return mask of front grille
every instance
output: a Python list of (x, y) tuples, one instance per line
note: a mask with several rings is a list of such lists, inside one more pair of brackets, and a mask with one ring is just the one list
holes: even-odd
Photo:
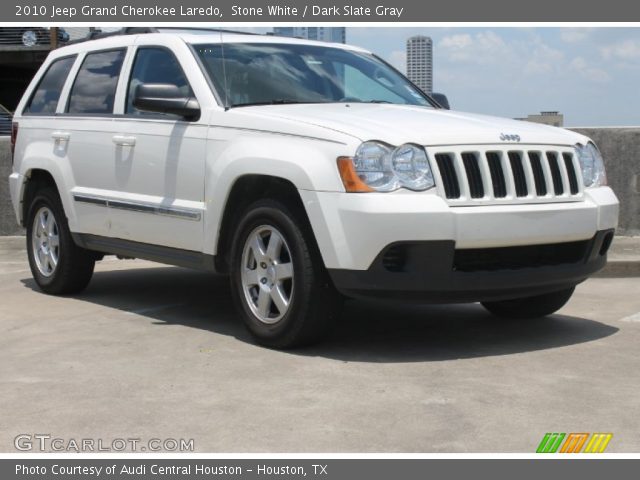
[(501, 163), (499, 152), (487, 152), (486, 155), (489, 166), (494, 195), (495, 198), (503, 198), (507, 196), (507, 191), (504, 173)]
[(509, 151), (508, 155), (513, 176), (515, 185), (516, 195), (519, 197), (524, 197), (528, 195), (528, 191), (524, 169), (522, 162), (522, 158), (519, 152)]
[(461, 249), (455, 251), (453, 270), (463, 272), (510, 270), (579, 263), (584, 260), (587, 254), (589, 246), (589, 240), (573, 242), (526, 246), (473, 249)]
[(545, 196), (547, 193), (547, 189), (546, 182), (544, 176), (544, 172), (539, 152), (529, 152), (529, 158), (531, 165), (535, 183), (536, 193), (539, 196)]
[(554, 190), (556, 195), (560, 195), (564, 193), (563, 184), (560, 169), (560, 165), (558, 161), (558, 155), (554, 152), (547, 152), (547, 156), (552, 175)]
[(454, 147), (447, 151), (442, 147), (427, 148), (428, 154), (435, 159), (435, 173), (436, 181), (441, 193), (451, 205), (470, 205), (484, 203), (534, 203), (566, 201), (575, 201), (582, 198), (580, 169), (572, 149), (553, 149), (541, 146), (522, 149), (510, 149)]
[(446, 198), (460, 198), (460, 192), (457, 174), (455, 170), (453, 156), (446, 154), (438, 154), (435, 156), (441, 176), (443, 182), (443, 186), (445, 190)]
[(577, 180), (577, 176), (575, 171), (575, 167), (573, 163), (573, 156), (565, 152), (563, 154), (563, 158), (565, 163), (565, 167), (567, 171), (570, 188), (571, 194), (575, 195), (578, 193), (579, 189)]
[(484, 189), (482, 181), (482, 178), (476, 155), (472, 153), (463, 153), (462, 156), (466, 174), (469, 182), (470, 192), (471, 198), (482, 198), (484, 195)]

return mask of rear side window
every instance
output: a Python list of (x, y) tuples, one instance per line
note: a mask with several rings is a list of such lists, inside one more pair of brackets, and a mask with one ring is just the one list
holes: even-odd
[(141, 84), (145, 83), (160, 84), (172, 84), (177, 86), (181, 91), (184, 97), (193, 97), (193, 92), (181, 67), (173, 53), (163, 48), (153, 47), (143, 47), (138, 49), (133, 66), (128, 89), (126, 112), (128, 114), (141, 115), (149, 113), (140, 111), (133, 106), (133, 99), (136, 87)]
[(86, 56), (76, 78), (70, 94), (67, 112), (73, 114), (108, 114), (113, 113), (114, 103), (118, 81), (125, 54), (125, 49), (93, 53)]
[(50, 65), (42, 78), (23, 113), (40, 114), (55, 114), (61, 91), (76, 58), (76, 56), (62, 58), (57, 60)]

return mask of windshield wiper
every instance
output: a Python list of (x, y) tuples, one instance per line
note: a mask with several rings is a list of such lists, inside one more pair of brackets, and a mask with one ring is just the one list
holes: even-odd
[(355, 98), (348, 97), (345, 99), (340, 100), (341, 103), (364, 103), (383, 104), (393, 104), (393, 102), (385, 100), (363, 100)]
[(327, 102), (302, 101), (290, 99), (272, 99), (274, 100), (259, 102), (253, 102), (234, 104), (230, 106), (233, 107), (258, 106), (263, 105), (272, 105), (295, 104), (302, 104), (323, 103)]

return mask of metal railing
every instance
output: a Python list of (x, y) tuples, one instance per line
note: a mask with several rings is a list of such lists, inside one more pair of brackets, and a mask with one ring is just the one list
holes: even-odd
[[(22, 26), (18, 27), (0, 27), (0, 46), (44, 47), (42, 46), (51, 47), (51, 42), (52, 30), (44, 27), (29, 27)], [(66, 43), (70, 38), (69, 34), (63, 28), (57, 28), (57, 41), (53, 41), (59, 45)]]

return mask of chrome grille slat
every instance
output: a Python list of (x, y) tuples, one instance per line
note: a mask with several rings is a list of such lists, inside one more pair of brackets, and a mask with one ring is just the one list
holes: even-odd
[(573, 155), (565, 152), (562, 155), (567, 173), (569, 182), (569, 186), (571, 194), (574, 195), (579, 192), (579, 188), (577, 180), (577, 176), (574, 162), (573, 161)]
[(489, 169), (491, 177), (493, 196), (495, 198), (505, 198), (507, 195), (507, 185), (502, 164), (501, 155), (496, 152), (486, 152), (485, 156)]
[(513, 174), (511, 165), (506, 152), (500, 152), (501, 162), (506, 182), (507, 188), (507, 195), (505, 198), (513, 199), (517, 197), (516, 192), (516, 188)]
[(562, 155), (558, 155), (558, 162), (560, 167), (560, 171), (563, 184), (563, 194), (568, 196), (570, 191), (569, 178), (566, 166), (564, 159)]
[(470, 145), (457, 147), (427, 147), (428, 156), (433, 160), (434, 174), (439, 193), (452, 205), (473, 205), (563, 202), (582, 200), (583, 194), (581, 171), (572, 147), (557, 147), (526, 145), (493, 146), (487, 145), (474, 146)]
[(473, 198), (484, 198), (484, 185), (480, 168), (476, 154), (471, 152), (464, 152), (462, 155), (462, 159), (465, 171), (468, 181), (470, 197)]
[(494, 198), (494, 193), (491, 174), (486, 154), (481, 153), (477, 152), (475, 153), (480, 170), (483, 184), (483, 189), (485, 198), (490, 199)]
[(508, 154), (509, 161), (511, 168), (515, 186), (515, 192), (517, 197), (526, 197), (528, 194), (528, 187), (523, 166), (522, 157), (519, 152), (513, 151), (509, 151)]
[(537, 196), (547, 196), (547, 185), (540, 155), (538, 152), (528, 152), (529, 159), (529, 163), (534, 177), (535, 189)]
[(524, 170), (527, 187), (528, 195), (526, 196), (534, 197), (537, 195), (536, 191), (535, 180), (529, 157), (527, 151), (521, 151), (520, 154), (521, 160)]
[(559, 161), (557, 153), (553, 152), (547, 152), (546, 155), (548, 161), (551, 172), (553, 183), (555, 196), (561, 196), (564, 192), (564, 183), (562, 180), (562, 174), (560, 168)]
[(554, 196), (554, 188), (553, 177), (549, 163), (546, 153), (542, 151), (537, 152), (540, 157), (541, 163), (545, 178), (545, 184), (547, 192), (547, 196)]
[(465, 181), (458, 181), (462, 198), (466, 199), (470, 199), (470, 190), (466, 175), (465, 169), (462, 158), (461, 154), (457, 153), (453, 153), (454, 162), (454, 166), (456, 173), (458, 179), (465, 179)]

